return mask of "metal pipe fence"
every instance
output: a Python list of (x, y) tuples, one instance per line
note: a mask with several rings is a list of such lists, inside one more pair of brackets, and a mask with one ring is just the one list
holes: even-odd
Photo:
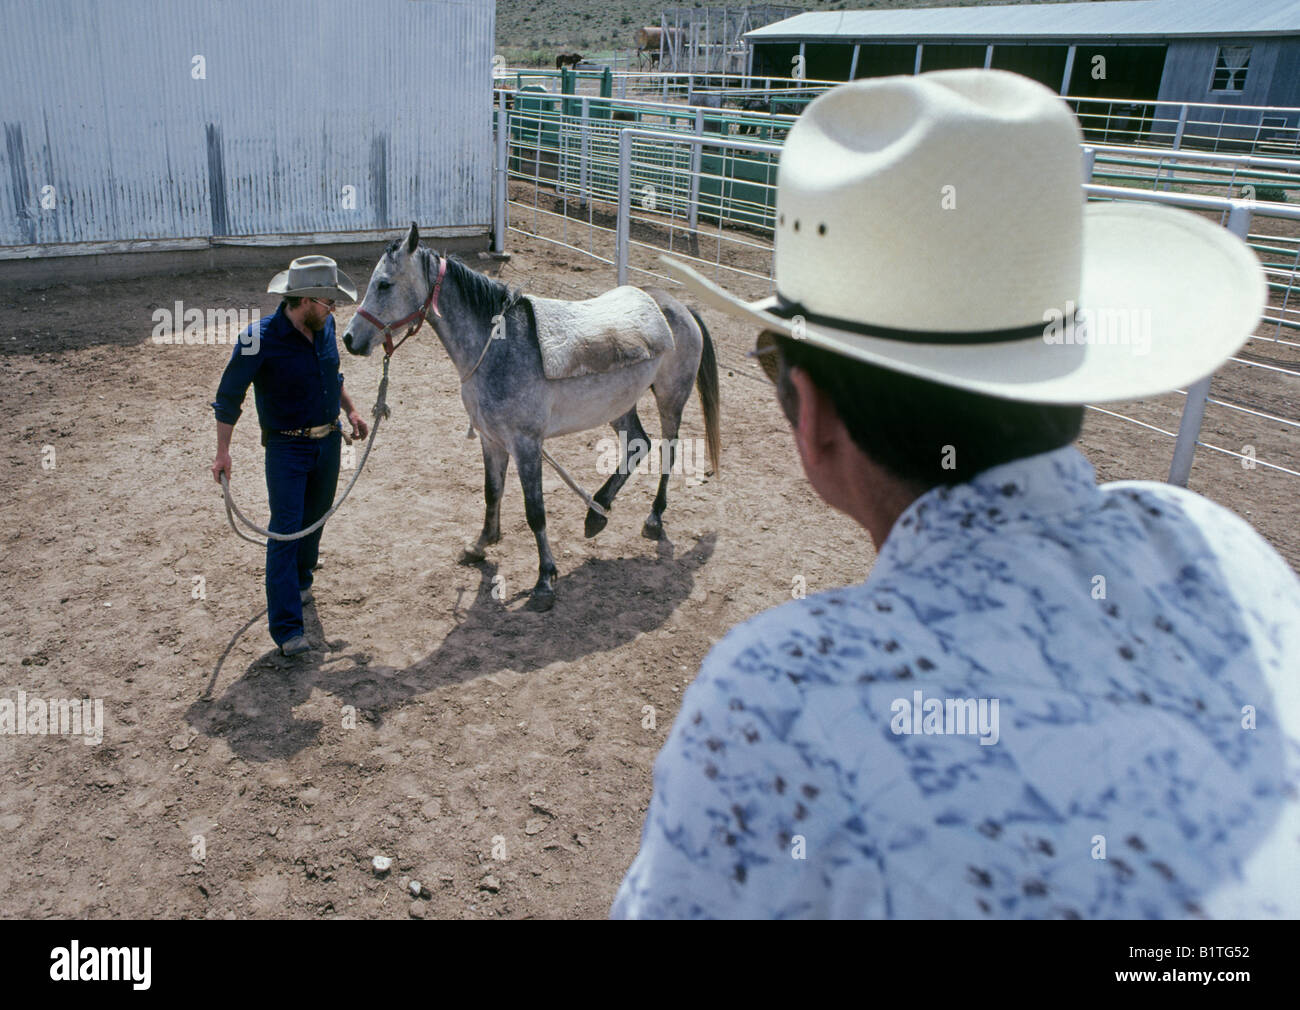
[[(774, 144), (723, 138), (705, 138), (702, 134), (686, 137), (673, 133), (626, 128), (619, 136), (617, 213), (615, 243), (615, 260), (619, 285), (627, 284), (630, 255), (634, 243), (631, 237), (631, 226), (634, 216), (632, 201), (634, 146), (638, 141), (648, 145), (689, 146), (698, 162), (705, 146), (727, 152), (734, 158), (748, 155), (779, 156), (780, 147)], [(724, 238), (724, 228), (717, 228), (714, 234), (719, 248), (713, 261), (706, 260), (688, 248), (676, 252), (681, 258), (728, 269), (756, 277), (763, 276), (730, 264), (724, 264), (720, 248)], [(770, 203), (765, 198), (761, 203), (752, 199), (744, 202), (744, 214), (751, 215), (768, 230), (772, 230)], [(721, 198), (708, 209), (720, 221), (734, 221), (736, 206)], [(760, 250), (764, 260), (770, 262), (771, 246), (728, 237), (729, 242)], [(752, 185), (765, 194), (775, 195), (775, 171), (769, 178)], [(698, 221), (699, 205), (698, 200), (687, 209), (691, 219)], [(724, 174), (710, 176), (710, 181), (725, 182), (728, 177)], [(641, 248), (659, 251), (648, 242), (636, 242)], [(667, 281), (664, 275), (639, 268), (643, 272)], [(689, 233), (695, 236), (698, 246), (698, 228), (691, 228)], [(647, 207), (643, 198), (642, 210), (655, 210), (653, 205)], [(698, 183), (701, 175), (697, 172), (690, 177)], [(765, 159), (763, 163), (774, 168), (774, 163)], [(719, 186), (719, 194), (725, 192), (725, 187)], [(770, 266), (766, 278), (772, 276)]]
[[(1067, 96), (1063, 97), (1080, 121), (1086, 143), (1095, 144), (1187, 149), (1277, 157), (1300, 157), (1300, 108)], [(693, 94), (734, 101), (784, 101), (802, 105), (844, 81), (768, 76), (750, 73), (747, 67), (724, 72), (618, 71), (615, 66), (614, 92), (617, 97), (648, 97), (656, 95), (663, 100), (685, 101)], [(521, 74), (535, 83), (559, 78), (559, 71), (501, 68), (495, 76), (500, 84)], [(594, 87), (599, 72), (588, 72), (583, 79), (588, 87)]]
[[(615, 268), (619, 283), (669, 280), (658, 270), (656, 256), (667, 252), (761, 296), (772, 289), (776, 163), (792, 117), (737, 113), (660, 101), (536, 95), (532, 105), (519, 94), (513, 110), (499, 109), (497, 206), (503, 213), (500, 236), (509, 230), (574, 249)], [(1147, 200), (1210, 214), (1249, 243), (1263, 262), (1271, 296), (1260, 330), (1215, 376), (1231, 373), (1233, 393), (1212, 396), (1208, 378), (1183, 391), (1176, 426), (1159, 414), (1168, 407), (1148, 404), (1090, 409), (1175, 440), (1169, 481), (1186, 485), (1197, 446), (1275, 472), (1300, 477), (1300, 469), (1260, 456), (1252, 444), (1200, 438), (1207, 415), (1219, 431), (1232, 419), (1288, 436), (1275, 450), (1291, 462), (1299, 420), (1295, 416), (1294, 380), (1300, 379), (1300, 339), (1290, 339), (1300, 328), (1300, 207), (1240, 197), (1241, 187), (1300, 172), (1300, 160), (1088, 144), (1082, 151), (1086, 176), (1127, 185), (1085, 184), (1085, 196), (1095, 200)], [(734, 132), (758, 121), (766, 135)]]
[[(1300, 159), (1279, 159), (1256, 156), (1090, 145), (1085, 149), (1089, 180), (1105, 185), (1233, 199), (1241, 198), (1264, 204), (1300, 202)], [(1263, 317), (1273, 327), (1271, 336), (1259, 335), (1257, 339), (1300, 348), (1300, 231), (1285, 212), (1277, 216), (1258, 215), (1250, 232), (1243, 237), (1259, 256), (1267, 278), (1271, 296), (1279, 300)], [(1227, 210), (1219, 210), (1220, 223), (1227, 225)]]
[[(1186, 486), (1197, 446), (1293, 476), (1300, 476), (1300, 471), (1202, 440), (1200, 436), (1207, 406), (1212, 405), (1272, 422), (1294, 430), (1300, 427), (1300, 420), (1251, 408), (1244, 405), (1209, 396), (1213, 375), (1177, 392), (1185, 397), (1177, 433), (1172, 433), (1128, 416), (1100, 408), (1092, 408), (1129, 422), (1139, 424), (1176, 439), (1168, 482)], [(1092, 200), (1140, 200), (1217, 214), (1228, 229), (1250, 244), (1253, 220), (1258, 216), (1300, 223), (1300, 207), (1187, 193), (1143, 192), (1127, 188), (1085, 183), (1084, 192)], [(1282, 344), (1292, 353), (1300, 344), (1262, 337), (1257, 333), (1248, 340), (1246, 347), (1230, 358), (1223, 368), (1235, 365), (1248, 370), (1259, 370), (1280, 378), (1300, 379), (1300, 355), (1290, 353), (1285, 358), (1271, 362), (1258, 360), (1256, 343), (1262, 341), (1276, 345)], [(1270, 281), (1270, 307), (1265, 310), (1263, 325), (1278, 321), (1280, 317), (1269, 313), (1287, 311), (1286, 299), (1296, 287), (1294, 266), (1280, 308), (1271, 305), (1278, 298)], [(1283, 392), (1281, 400), (1294, 410), (1294, 402)]]
[(574, 247), (605, 262), (613, 262), (620, 170), (620, 146), (626, 134), (634, 167), (626, 181), (633, 200), (629, 208), (640, 246), (656, 241), (671, 251), (689, 253), (713, 242), (716, 259), (739, 258), (750, 261), (747, 269), (754, 277), (770, 278), (770, 250), (778, 144), (759, 142), (761, 135), (784, 134), (792, 117), (760, 117), (763, 122), (734, 143), (718, 145), (673, 145), (665, 137), (721, 138), (734, 116), (712, 110), (639, 100), (618, 101), (588, 97), (560, 99), (520, 94), (509, 112), (508, 126), (498, 133), (499, 177), (510, 191), (511, 228)]
[[(777, 77), (752, 74), (748, 69), (719, 73), (715, 72), (619, 71), (615, 69), (611, 71), (612, 94), (606, 97), (629, 98), (656, 98), (663, 101), (684, 102), (693, 94), (727, 97), (740, 101), (748, 99), (760, 100), (773, 97), (799, 101), (805, 104), (841, 82), (824, 80)], [(522, 90), (526, 87), (539, 87), (558, 92), (566, 72), (547, 68), (500, 67), (494, 68), (493, 89), (510, 92)], [(599, 96), (605, 68), (598, 70), (573, 70), (577, 93)]]

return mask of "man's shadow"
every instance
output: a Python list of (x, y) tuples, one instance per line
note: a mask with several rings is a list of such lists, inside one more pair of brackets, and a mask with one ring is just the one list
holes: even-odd
[[(431, 654), (403, 669), (372, 663), (368, 653), (347, 651), (348, 641), (327, 639), (314, 606), (303, 609), (307, 638), (318, 647), (306, 655), (289, 660), (273, 650), (253, 661), (218, 698), (204, 696), (187, 710), (186, 720), (203, 735), (223, 738), (239, 757), (256, 762), (290, 757), (317, 741), (323, 722), (294, 717), (293, 709), (307, 701), (316, 687), (378, 723), (386, 710), (443, 685), (460, 683), (507, 668), (526, 673), (556, 662), (571, 662), (618, 647), (662, 625), (692, 593), (697, 572), (710, 558), (716, 546), (716, 533), (700, 537), (687, 552), (677, 557), (670, 542), (661, 543), (658, 558), (589, 559), (557, 582), (557, 606), (545, 615), (506, 609), (526, 594), (503, 600), (495, 564), (480, 564), (480, 582), (467, 609), (458, 601), (455, 612), (458, 623)], [(219, 675), (224, 654), (213, 673), (213, 684)]]

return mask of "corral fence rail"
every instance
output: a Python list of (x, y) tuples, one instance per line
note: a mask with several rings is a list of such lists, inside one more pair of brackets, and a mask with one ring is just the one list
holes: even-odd
[[(497, 104), (497, 248), (504, 248), (507, 230), (572, 248), (615, 268), (620, 285), (633, 273), (660, 281), (669, 280), (655, 268), (655, 255), (669, 253), (720, 275), (771, 290), (777, 158), (794, 116), (670, 101), (522, 91)], [(1253, 247), (1264, 267), (1271, 299), (1262, 322), (1272, 335), (1257, 333), (1231, 362), (1255, 373), (1299, 379), (1300, 317), (1300, 208), (1280, 201), (1300, 187), (1300, 160), (1254, 154), (1085, 143), (1082, 151), (1088, 200), (1147, 200), (1209, 213)], [(1295, 430), (1300, 419), (1209, 396), (1210, 378), (1178, 392), (1184, 399), (1176, 432), (1093, 404), (1090, 409), (1175, 439), (1169, 482), (1186, 485), (1197, 446), (1287, 475), (1300, 476), (1299, 470), (1199, 439), (1207, 406)], [(1289, 352), (1285, 359), (1256, 360), (1260, 346)], [(1262, 191), (1281, 199), (1249, 198)]]
[[(1087, 143), (1202, 150), (1273, 157), (1300, 157), (1300, 107), (1258, 106), (1208, 102), (1185, 102), (1064, 95), (1064, 99), (1077, 114)], [(844, 81), (769, 76), (751, 73), (747, 69), (722, 72), (671, 72), (611, 71), (614, 98), (658, 96), (661, 100), (686, 100), (691, 94), (735, 102), (762, 101), (775, 97), (803, 105)], [(495, 72), (495, 86), (520, 88), (522, 80), (541, 87), (561, 79), (559, 70), (502, 67)], [(580, 85), (593, 89), (606, 68), (579, 72)]]

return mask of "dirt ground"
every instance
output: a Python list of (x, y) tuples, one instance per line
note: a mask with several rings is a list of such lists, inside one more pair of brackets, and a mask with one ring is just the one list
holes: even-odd
[[(502, 515), (505, 538), (480, 569), (457, 566), (455, 558), (481, 525), (482, 471), (478, 442), (468, 439), (453, 366), (427, 329), (394, 358), (389, 419), (352, 497), (325, 531), (308, 634), (318, 648), (296, 661), (276, 657), (265, 626), (261, 551), (230, 533), (209, 471), (216, 439), (209, 405), (230, 346), (155, 345), (152, 311), (180, 300), (187, 306), (274, 309), (262, 268), (0, 293), (0, 372), (9, 431), (1, 456), (4, 615), (0, 620), (0, 697), (103, 698), (105, 729), (98, 747), (60, 736), (0, 736), (0, 917), (603, 917), (635, 852), (651, 788), (650, 767), (705, 652), (734, 624), (787, 599), (798, 575), (812, 592), (865, 578), (874, 556), (864, 532), (820, 503), (805, 483), (778, 407), (755, 365), (743, 358), (753, 335), (715, 314), (706, 314), (722, 363), (723, 468), (713, 476), (673, 478), (663, 543), (640, 538), (653, 480), (636, 476), (621, 493), (606, 531), (585, 541), (582, 504), (547, 470), (549, 533), (561, 572), (554, 611), (538, 615), (523, 608), (537, 565), (513, 465)], [(1296, 478), (1200, 449), (1191, 486), (1243, 515), (1295, 565), (1300, 564)], [(585, 298), (615, 284), (611, 267), (539, 240), (514, 236), (498, 277), (542, 295)], [(1081, 445), (1103, 478), (1165, 478), (1172, 439), (1091, 411)], [(1295, 428), (1211, 407), (1204, 439), (1300, 470)], [(1215, 379), (1214, 396), (1294, 418), (1299, 391), (1288, 377), (1231, 364)], [(252, 395), (234, 438), (234, 493), (250, 515), (267, 515)], [(595, 432), (554, 441), (552, 451), (590, 490), (598, 485)], [(381, 360), (343, 358), (348, 388), (366, 414), (373, 401)], [(1180, 396), (1109, 408), (1173, 431)], [(340, 264), (364, 285), (378, 249)], [(682, 436), (704, 435), (697, 399), (688, 404)], [(1265, 358), (1295, 366), (1294, 349), (1280, 347)], [(372, 872), (374, 855), (393, 858), (386, 877)], [(427, 895), (414, 901), (406, 888), (414, 878)], [(652, 402), (641, 413), (657, 435)]]

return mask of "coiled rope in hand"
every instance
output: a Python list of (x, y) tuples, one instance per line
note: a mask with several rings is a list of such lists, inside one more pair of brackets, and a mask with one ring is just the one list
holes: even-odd
[(383, 372), (373, 412), (373, 425), (362, 457), (358, 464), (351, 480), (342, 495), (322, 517), (310, 526), (296, 533), (290, 534), (274, 533), (255, 524), (243, 514), (233, 501), (230, 493), (228, 474), (223, 471), (220, 476), (227, 518), (232, 529), (241, 539), (259, 546), (266, 546), (263, 542), (257, 540), (241, 531), (234, 521), (236, 517), (253, 532), (277, 541), (293, 541), (309, 535), (321, 527), (345, 501), (359, 477), (366, 463), (382, 420), (390, 416), (391, 412), (386, 402), (390, 356), (386, 355), (383, 362)]

